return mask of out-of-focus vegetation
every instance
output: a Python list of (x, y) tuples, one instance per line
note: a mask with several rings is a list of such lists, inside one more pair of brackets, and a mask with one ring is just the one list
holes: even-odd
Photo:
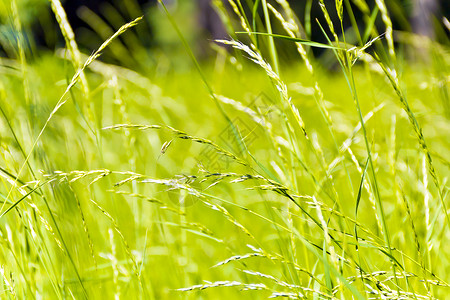
[[(149, 7), (142, 19), (131, 11), (119, 10), (123, 20), (111, 8), (108, 23), (100, 24), (92, 14), (90, 33), (72, 35), (58, 0), (52, 0), (53, 12), (41, 1), (1, 0), (0, 44), (5, 57), (0, 58), (0, 244), (0, 267), (4, 298), (31, 299), (35, 298), (226, 299), (279, 297), (297, 299), (444, 299), (450, 292), (448, 185), (450, 162), (449, 116), (450, 112), (448, 89), (450, 60), (445, 20), (438, 20), (439, 42), (404, 31), (394, 33), (386, 1), (378, 0), (373, 8), (364, 1), (351, 1), (364, 17), (358, 31), (349, 29), (342, 34), (341, 24), (351, 16), (347, 1), (326, 2), (321, 10), (325, 42), (310, 41), (302, 28), (311, 28), (312, 19), (296, 18), (287, 1), (228, 1), (228, 8), (215, 1), (231, 37), (214, 43), (204, 38), (195, 18), (196, 2), (179, 0), (176, 5)], [(31, 26), (37, 15), (56, 14), (56, 27), (64, 42), (55, 51), (43, 50), (32, 42)], [(319, 60), (313, 55), (312, 48), (322, 49)], [(93, 44), (98, 51), (86, 52)]]

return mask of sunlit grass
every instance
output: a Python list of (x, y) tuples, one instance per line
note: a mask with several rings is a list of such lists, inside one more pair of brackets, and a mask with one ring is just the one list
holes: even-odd
[[(11, 15), (17, 37), (9, 46), (14, 54), (0, 60), (0, 174), (1, 178), (0, 259), (4, 298), (63, 298), (222, 299), (284, 297), (296, 299), (444, 299), (449, 292), (448, 179), (449, 175), (448, 48), (429, 41), (429, 64), (411, 62), (393, 47), (391, 29), (386, 30), (386, 39), (373, 29), (359, 35), (360, 44), (354, 47), (335, 32), (342, 25), (328, 19), (323, 31), (331, 33), (329, 43), (320, 45), (304, 39), (286, 1), (261, 1), (263, 15), (245, 14), (244, 3), (230, 1), (235, 19), (227, 21), (243, 40), (218, 41), (231, 47), (228, 52), (218, 50), (213, 60), (199, 63), (178, 19), (168, 10), (160, 12), (178, 32), (183, 47), (177, 55), (185, 60), (181, 68), (157, 65), (153, 72), (145, 73), (149, 66), (133, 69), (125, 58), (122, 66), (102, 62), (100, 54), (116, 44), (116, 38), (139, 27), (140, 18), (114, 30), (91, 56), (79, 51), (57, 0), (52, 1), (68, 49), (29, 60), (20, 29), (20, 10)], [(307, 48), (321, 46), (335, 56), (335, 65), (327, 69), (315, 60)], [(286, 62), (276, 49), (279, 39), (289, 40), (299, 59)], [(384, 26), (391, 26), (381, 0), (377, 1)], [(329, 9), (341, 9), (342, 1), (336, 1), (336, 7), (322, 7), (325, 16)], [(367, 28), (373, 28), (373, 19), (366, 17)], [(372, 44), (386, 53), (372, 53)]]

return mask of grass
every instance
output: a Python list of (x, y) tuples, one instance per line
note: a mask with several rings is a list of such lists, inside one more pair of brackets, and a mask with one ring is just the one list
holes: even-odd
[[(102, 31), (111, 33), (91, 56), (83, 53), (58, 0), (50, 1), (68, 49), (33, 56), (25, 43), (22, 2), (0, 2), (8, 14), (2, 15), (14, 35), (2, 29), (1, 42), (9, 57), (0, 58), (0, 155), (1, 201), (0, 224), (2, 298), (64, 298), (221, 299), (225, 298), (360, 299), (445, 299), (450, 287), (448, 195), (449, 164), (448, 40), (438, 43), (411, 34), (398, 45), (384, 0), (378, 0), (372, 12), (362, 0), (357, 5), (364, 14), (365, 28), (341, 33), (344, 18), (353, 18), (348, 1), (335, 1), (335, 7), (320, 1), (325, 23), (320, 24), (329, 41), (325, 44), (308, 40), (301, 28), (311, 29), (311, 19), (300, 25), (286, 1), (230, 1), (230, 12), (218, 5), (227, 26), (232, 26), (234, 39), (217, 41), (230, 47), (229, 52), (215, 46), (214, 60), (198, 61), (192, 39), (171, 7), (154, 12), (163, 23), (172, 25), (167, 34), (180, 44), (172, 64), (171, 57), (154, 51), (157, 63), (149, 67), (145, 48), (137, 43), (143, 20), (131, 18), (129, 23)], [(320, 46), (333, 60), (333, 66), (326, 68), (311, 54), (311, 47)], [(413, 62), (402, 48), (425, 60)], [(338, 11), (339, 23), (329, 17), (331, 9)], [(104, 62), (101, 55), (115, 58), (116, 64)], [(297, 57), (288, 61), (281, 54), (287, 52)], [(123, 51), (130, 51), (130, 56), (120, 61)], [(384, 27), (380, 35), (376, 19)], [(427, 46), (418, 50), (417, 43)]]

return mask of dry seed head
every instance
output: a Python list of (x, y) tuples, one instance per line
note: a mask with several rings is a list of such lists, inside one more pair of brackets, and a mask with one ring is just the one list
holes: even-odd
[(291, 299), (298, 299), (300, 297), (304, 297), (304, 295), (298, 293), (286, 292), (274, 292), (268, 297), (271, 298), (279, 298), (279, 297)]
[[(268, 6), (275, 16), (278, 19), (289, 36), (293, 38), (297, 38), (295, 32), (298, 32), (298, 28), (294, 21), (287, 22), (281, 14), (274, 8), (269, 4)], [(316, 79), (315, 81), (314, 88), (315, 95), (317, 99), (319, 107), (324, 114), (326, 120), (331, 126), (332, 120), (330, 115), (327, 109), (324, 104), (324, 98), (323, 93)], [(309, 59), (306, 51), (304, 47), (301, 43), (297, 42), (295, 44), (298, 52), (302, 58), (309, 73), (314, 77), (314, 70), (312, 65)]]
[(230, 98), (220, 95), (215, 95), (216, 98), (223, 103), (228, 104), (232, 106), (237, 110), (245, 113), (249, 115), (255, 123), (259, 124), (265, 127), (269, 130), (273, 129), (272, 128), (272, 124), (263, 119), (259, 117), (257, 113), (247, 106), (244, 105), (240, 102)]
[(82, 219), (83, 229), (85, 233), (89, 245), (90, 253), (94, 261), (95, 265), (97, 265), (97, 264), (94, 253), (93, 243), (88, 229), (87, 224), (82, 208), (79, 198), (77, 194), (70, 183), (68, 185), (73, 194), (75, 199), (77, 203), (77, 207), (80, 213), (81, 219)]
[[(244, 16), (240, 11), (234, 0), (228, 0), (228, 2), (232, 8), (234, 12), (238, 17), (240, 21), (242, 28), (247, 32), (251, 32), (250, 28)], [(239, 1), (241, 0), (237, 0)]]
[(0, 266), (0, 274), (1, 274), (6, 287), (8, 291), (14, 299), (18, 299), (17, 296), (15, 289), (15, 286), (12, 272), (6, 272), (4, 266)]
[(326, 21), (329, 28), (334, 37), (336, 42), (339, 42), (339, 39), (335, 31), (333, 23), (330, 16), (328, 12), (325, 4), (323, 0), (319, 0), (319, 5), (321, 9)]
[[(276, 0), (277, 3), (280, 4), (284, 11), (287, 17), (288, 18), (286, 18), (293, 32), (300, 35), (299, 28), (295, 20), (295, 14), (291, 8), (287, 0)], [(269, 4), (269, 9), (271, 5)]]
[[(136, 25), (143, 17), (139, 17), (131, 22), (124, 25), (112, 36), (100, 46), (96, 52), (88, 58), (83, 67), (79, 69), (73, 77), (71, 81), (53, 109), (48, 117), (39, 133), (35, 139), (31, 148), (29, 152), (21, 166), (17, 174), (18, 179), (21, 175), (41, 137), (54, 115), (67, 101), (69, 92), (79, 79), (80, 75), (84, 70), (87, 66), (100, 56), (101, 52), (117, 37), (128, 29)], [(13, 186), (9, 191), (3, 206), (0, 211), (2, 211), (7, 201), (10, 197), (13, 189)]]
[(342, 0), (335, 0), (336, 9), (338, 17), (341, 22), (343, 22), (343, 4)]
[(213, 266), (213, 268), (227, 264), (233, 261), (243, 260), (249, 258), (259, 256), (259, 257), (263, 257), (265, 256), (260, 253), (247, 253), (249, 254), (240, 255), (236, 255), (229, 258), (225, 260), (220, 262)]
[(151, 125), (140, 125), (120, 124), (109, 126), (102, 128), (102, 130), (107, 130), (111, 129), (115, 130), (122, 129), (135, 129), (139, 130), (156, 129), (160, 130), (161, 129), (167, 129), (172, 132), (175, 136), (177, 138), (185, 140), (190, 140), (197, 143), (204, 144), (208, 145), (212, 147), (219, 153), (225, 156), (229, 157), (241, 165), (248, 166), (247, 162), (239, 158), (235, 155), (219, 146), (210, 140), (199, 137), (191, 136), (184, 132), (173, 128), (169, 126)]
[(173, 140), (168, 141), (164, 142), (164, 143), (161, 148), (160, 153), (162, 155), (164, 155), (167, 150), (170, 146)]
[(395, 62), (396, 61), (395, 56), (394, 44), (393, 35), (393, 28), (391, 20), (385, 4), (384, 0), (375, 0), (376, 4), (380, 10), (382, 19), (386, 27), (386, 39), (388, 43), (388, 45), (389, 53), (393, 62)]
[(292, 102), (291, 98), (288, 95), (288, 90), (286, 85), (281, 79), (273, 70), (269, 63), (266, 62), (259, 53), (257, 53), (252, 50), (246, 45), (240, 42), (233, 40), (216, 40), (216, 42), (222, 43), (233, 47), (237, 49), (245, 52), (249, 55), (251, 60), (262, 67), (266, 72), (269, 77), (274, 80), (276, 87), (280, 93), (282, 99), (284, 104), (287, 104), (295, 118), (305, 137), (308, 138), (308, 137), (303, 120), (300, 115), (298, 110)]
[[(75, 70), (79, 70), (82, 66), (81, 59), (81, 55), (76, 42), (74, 33), (70, 24), (68, 21), (66, 13), (59, 0), (50, 0), (52, 9), (59, 25), (67, 46), (69, 50), (73, 65)], [(81, 83), (86, 97), (89, 93), (89, 89), (87, 80), (83, 71), (81, 71), (80, 74)]]
[(95, 201), (92, 199), (89, 200), (110, 220), (112, 224), (114, 229), (119, 236), (124, 246), (126, 254), (127, 254), (130, 259), (132, 263), (132, 266), (134, 270), (136, 276), (140, 279), (138, 271), (138, 266), (135, 258), (131, 251), (131, 249), (128, 244), (117, 223), (113, 217), (102, 207)]
[(195, 285), (190, 287), (177, 289), (179, 291), (184, 291), (203, 290), (208, 288), (223, 287), (230, 287), (243, 285), (242, 283), (235, 281), (225, 281), (207, 282), (206, 280), (206, 284)]

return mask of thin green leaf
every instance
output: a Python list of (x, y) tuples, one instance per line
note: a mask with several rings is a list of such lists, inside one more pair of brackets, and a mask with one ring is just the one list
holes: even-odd
[(345, 48), (334, 46), (329, 45), (320, 43), (298, 38), (295, 38), (288, 36), (276, 34), (267, 33), (259, 32), (242, 32), (240, 31), (235, 33), (240, 34), (251, 34), (256, 35), (271, 36), (271, 37), (283, 39), (313, 47), (329, 49), (336, 49), (345, 50)]

